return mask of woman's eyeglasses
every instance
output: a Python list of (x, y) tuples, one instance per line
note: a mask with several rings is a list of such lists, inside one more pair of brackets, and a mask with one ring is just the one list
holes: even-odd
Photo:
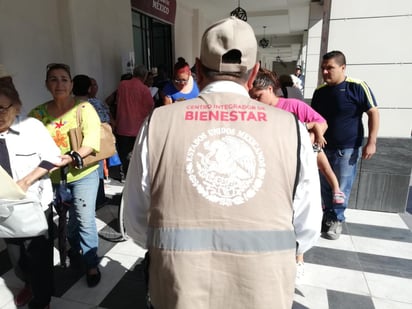
[(70, 66), (67, 65), (62, 63), (51, 63), (46, 66), (46, 70), (48, 71), (52, 69), (63, 69), (69, 72), (70, 72)]
[(189, 81), (190, 80), (180, 79), (175, 79), (174, 82), (178, 84), (187, 84)]
[(4, 106), (6, 107), (0, 106), (0, 114), (4, 114), (5, 113), (13, 106), (12, 102), (9, 106)]

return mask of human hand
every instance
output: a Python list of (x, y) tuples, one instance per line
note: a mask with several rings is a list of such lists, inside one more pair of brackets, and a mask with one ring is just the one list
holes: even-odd
[(72, 163), (73, 161), (72, 157), (70, 155), (66, 154), (65, 155), (61, 155), (60, 157), (61, 161), (57, 163), (53, 163), (57, 166), (60, 167), (65, 166)]
[(164, 105), (168, 105), (173, 103), (172, 98), (169, 96), (165, 96), (163, 100)]
[(326, 139), (323, 136), (323, 135), (319, 137), (316, 137), (315, 142), (320, 148), (324, 148), (327, 143)]
[(363, 147), (362, 154), (362, 158), (365, 159), (369, 159), (375, 154), (376, 150), (376, 144), (374, 143), (369, 143), (369, 142)]

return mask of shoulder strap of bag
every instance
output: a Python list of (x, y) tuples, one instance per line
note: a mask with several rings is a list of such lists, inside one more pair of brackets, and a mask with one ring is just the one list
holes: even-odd
[(294, 199), (298, 183), (299, 183), (299, 177), (301, 165), (300, 157), (301, 143), (301, 139), (299, 125), (299, 121), (296, 116), (297, 115), (293, 114), (295, 119), (297, 134), (297, 165), (296, 170), (295, 181), (293, 191), (293, 199)]
[(80, 127), (82, 122), (81, 107), (82, 109), (81, 103), (78, 103), (77, 107), (76, 116), (77, 127)]

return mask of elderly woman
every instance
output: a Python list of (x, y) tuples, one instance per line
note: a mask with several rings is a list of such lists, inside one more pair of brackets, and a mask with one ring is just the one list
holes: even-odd
[(165, 85), (161, 92), (161, 96), (163, 99), (163, 104), (165, 105), (174, 103), (180, 101), (182, 101), (197, 97), (199, 94), (199, 90), (196, 82), (192, 76), (191, 71), (189, 65), (183, 57), (179, 57), (177, 62), (174, 67), (174, 78)]
[[(101, 276), (98, 266), (99, 260), (97, 255), (98, 243), (98, 237), (95, 216), (95, 205), (99, 181), (98, 170), (98, 163), (83, 167), (83, 158), (95, 151), (99, 151), (100, 145), (100, 120), (94, 108), (90, 103), (75, 99), (72, 95), (73, 84), (69, 66), (61, 63), (54, 63), (47, 66), (46, 81), (46, 86), (53, 99), (38, 106), (29, 113), (29, 115), (41, 120), (60, 149), (62, 154), (69, 153), (72, 157), (73, 161), (68, 170), (67, 176), (67, 186), (73, 198), (72, 205), (69, 209), (69, 219), (67, 229), (67, 236), (70, 247), (68, 254), (71, 266), (81, 269), (86, 266), (86, 280), (89, 287), (94, 287), (99, 283)], [(81, 125), (83, 140), (81, 147), (75, 151), (71, 147), (68, 133), (70, 129), (77, 127), (76, 113), (80, 106), (82, 121)], [(51, 176), (54, 188), (58, 190), (62, 175), (58, 172), (53, 172)]]
[[(57, 166), (67, 165), (71, 160), (69, 156), (60, 156), (60, 151), (42, 124), (37, 119), (21, 117), (20, 112), (22, 104), (12, 79), (6, 72), (4, 67), (0, 64), (0, 166), (13, 178), (26, 194), (26, 197), (39, 202), (46, 211), (53, 197), (51, 183), (46, 174)], [(49, 235), (47, 234), (28, 238), (10, 238), (4, 239), (16, 274), (25, 284), (24, 288), (15, 296), (15, 306), (22, 306), (28, 303), (28, 308), (48, 308), (53, 290), (53, 253)]]

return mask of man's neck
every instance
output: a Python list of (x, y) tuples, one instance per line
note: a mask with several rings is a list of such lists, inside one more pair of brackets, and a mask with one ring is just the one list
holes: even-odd
[(346, 80), (346, 76), (345, 76), (337, 82), (333, 83), (327, 83), (329, 87), (330, 86), (334, 86), (338, 85), (342, 83)]

